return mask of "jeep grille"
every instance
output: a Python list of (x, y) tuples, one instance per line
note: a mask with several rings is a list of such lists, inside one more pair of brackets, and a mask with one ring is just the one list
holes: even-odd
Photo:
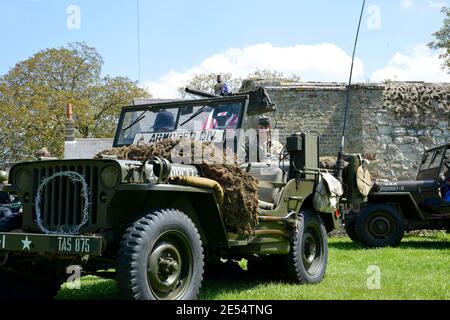
[[(44, 187), (41, 200), (41, 219), (51, 231), (59, 230), (60, 228), (67, 229), (68, 226), (78, 225), (82, 222), (83, 211), (85, 200), (81, 193), (82, 187), (80, 183), (75, 183), (65, 176), (57, 177), (51, 181)], [(49, 177), (61, 171), (73, 171), (78, 173), (83, 176), (88, 185), (89, 195), (89, 222), (82, 227), (88, 227), (96, 224), (97, 220), (97, 199), (99, 180), (99, 171), (98, 167), (90, 165), (85, 165), (81, 166), (48, 166), (33, 169), (33, 217), (36, 222), (36, 197), (38, 189), (44, 178)]]

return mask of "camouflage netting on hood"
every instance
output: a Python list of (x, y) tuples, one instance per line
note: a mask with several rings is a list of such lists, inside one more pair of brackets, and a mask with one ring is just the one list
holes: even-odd
[[(223, 164), (224, 157), (231, 157), (226, 163), (236, 163), (237, 157), (231, 151), (225, 152), (216, 148), (214, 144), (209, 142), (203, 143), (196, 143), (196, 148), (191, 140), (165, 140), (157, 144), (151, 145), (141, 143), (137, 145), (133, 145), (105, 150), (97, 154), (96, 158), (101, 158), (102, 155), (116, 156), (122, 160), (129, 160), (144, 161), (150, 159), (155, 156), (165, 158), (172, 162), (172, 150), (176, 147), (180, 152), (176, 156), (185, 157), (185, 159), (190, 159), (191, 163), (197, 163), (193, 160), (202, 159), (201, 152), (206, 159), (205, 161), (196, 161), (200, 164), (194, 164), (199, 170), (202, 176), (218, 182), (221, 186), (224, 192), (224, 200), (223, 207), (224, 221), (229, 231), (240, 233), (247, 232), (253, 233), (257, 221), (258, 205), (257, 185), (258, 181), (245, 171), (235, 164)], [(192, 152), (182, 153), (190, 149)]]

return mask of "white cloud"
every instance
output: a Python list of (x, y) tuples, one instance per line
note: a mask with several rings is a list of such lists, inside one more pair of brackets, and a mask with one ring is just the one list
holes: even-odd
[(413, 4), (413, 0), (401, 0), (401, 4), (402, 8), (406, 9), (410, 8)]
[(435, 8), (440, 9), (443, 7), (447, 6), (446, 1), (439, 0), (437, 1), (429, 0), (428, 3), (431, 7)]
[[(344, 50), (333, 44), (325, 43), (314, 45), (299, 45), (288, 47), (277, 47), (269, 43), (251, 45), (244, 48), (231, 48), (224, 52), (212, 55), (204, 60), (198, 65), (182, 72), (173, 70), (156, 80), (148, 81), (144, 84), (154, 96), (160, 98), (172, 98), (178, 96), (177, 89), (182, 86), (195, 74), (210, 73), (230, 73), (237, 77), (244, 78), (257, 69), (269, 69), (282, 72), (286, 75), (298, 74), (303, 81), (331, 81), (344, 82), (348, 80), (351, 58)], [(355, 81), (364, 81), (364, 76), (363, 64), (361, 60), (355, 59), (354, 77)]]
[(384, 80), (407, 81), (445, 82), (450, 82), (450, 76), (446, 71), (442, 70), (442, 61), (439, 57), (439, 51), (433, 51), (424, 44), (421, 44), (409, 49), (404, 53), (396, 52), (389, 62), (387, 66), (382, 69), (375, 71), (372, 76), (372, 81), (379, 82)]

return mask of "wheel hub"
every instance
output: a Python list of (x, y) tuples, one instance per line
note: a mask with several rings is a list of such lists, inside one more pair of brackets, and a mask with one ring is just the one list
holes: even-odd
[(390, 234), (392, 230), (392, 225), (390, 221), (385, 217), (381, 216), (379, 216), (374, 218), (370, 221), (369, 228), (370, 231), (375, 237), (380, 238), (384, 238), (390, 235)]
[(163, 233), (156, 239), (149, 254), (147, 262), (147, 280), (150, 290), (157, 300), (176, 300), (183, 296), (189, 288), (193, 274), (193, 259), (192, 248), (187, 238), (180, 232), (172, 230)]
[(304, 251), (305, 259), (308, 263), (312, 263), (316, 255), (316, 244), (313, 237), (312, 236), (308, 236), (307, 239), (305, 239)]
[(320, 236), (317, 230), (313, 228), (308, 228), (305, 232), (303, 236), (303, 245), (302, 243), (303, 249), (302, 258), (305, 269), (309, 274), (314, 275), (320, 270), (320, 261), (323, 253), (321, 248), (322, 242), (321, 244)]
[(148, 269), (148, 274), (150, 283), (153, 288), (160, 292), (169, 292), (176, 288), (180, 280), (181, 262), (181, 257), (177, 249), (174, 245), (167, 243), (163, 243), (158, 246), (155, 249), (151, 254), (149, 258)]

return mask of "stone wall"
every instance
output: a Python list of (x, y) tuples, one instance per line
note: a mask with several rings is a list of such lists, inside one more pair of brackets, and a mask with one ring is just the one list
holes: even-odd
[[(370, 115), (376, 119), (377, 149), (376, 158), (379, 176), (386, 178), (396, 177), (403, 179), (414, 177), (418, 170), (424, 149), (450, 142), (450, 84), (423, 84), (403, 83), (385, 86), (384, 95), (384, 106), (380, 109), (375, 109)], [(389, 163), (388, 167), (382, 163)]]
[[(363, 153), (371, 162), (371, 170), (375, 177), (381, 179), (410, 179), (415, 177), (423, 151), (427, 148), (450, 141), (450, 84), (406, 83), (388, 83), (386, 84), (362, 84), (352, 85), (352, 89), (347, 123), (345, 151), (349, 153)], [(262, 81), (246, 80), (241, 90), (248, 90), (262, 84), (279, 108), (274, 117), (281, 132), (280, 140), (285, 142), (285, 137), (294, 132), (318, 133), (321, 138), (320, 155), (336, 155), (340, 147), (343, 124), (343, 113), (347, 91), (345, 84), (331, 83), (283, 83), (271, 81)]]

